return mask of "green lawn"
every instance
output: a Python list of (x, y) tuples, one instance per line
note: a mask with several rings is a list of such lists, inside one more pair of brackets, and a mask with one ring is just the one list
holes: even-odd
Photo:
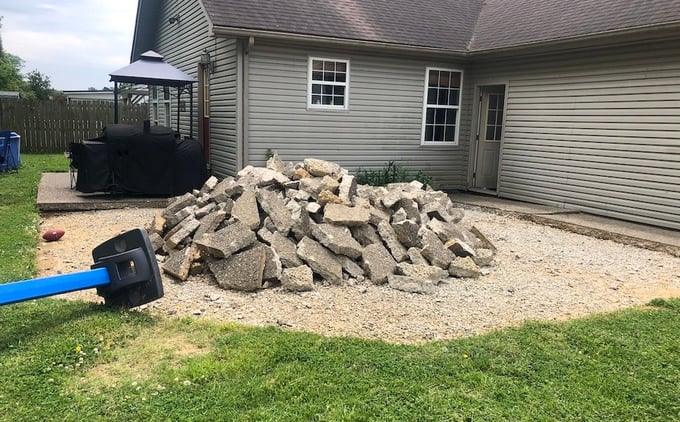
[[(142, 312), (122, 311), (88, 303), (44, 299), (0, 307), (0, 420), (117, 420), (354, 421), (601, 420), (680, 420), (680, 299), (654, 301), (647, 307), (560, 323), (536, 323), (466, 339), (409, 346), (349, 338), (325, 338), (314, 334), (289, 332), (276, 328), (253, 328), (195, 320), (156, 318)], [(27, 229), (17, 232), (30, 255), (35, 242), (35, 209), (27, 206)], [(40, 157), (28, 156), (20, 174), (38, 170)], [(2, 238), (0, 246), (4, 252), (18, 243)], [(12, 270), (22, 277), (32, 274), (30, 261), (25, 270)], [(5, 274), (7, 261), (0, 261), (0, 273)], [(24, 175), (26, 184), (38, 180)], [(35, 188), (22, 188), (28, 196)]]

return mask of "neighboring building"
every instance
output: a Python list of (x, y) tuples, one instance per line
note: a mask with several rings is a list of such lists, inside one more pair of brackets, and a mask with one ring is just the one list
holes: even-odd
[(17, 91), (0, 91), (0, 99), (16, 99), (16, 100), (20, 99), (20, 93)]
[[(114, 102), (114, 91), (112, 90), (71, 90), (63, 91), (62, 93), (67, 102)], [(122, 90), (119, 95), (119, 101), (124, 103), (137, 104), (144, 103), (147, 101), (148, 91), (146, 87), (137, 86)]]
[[(381, 167), (392, 160), (432, 175), (441, 189), (481, 191), (507, 198), (568, 208), (680, 230), (680, 9), (676, 2), (621, 0), (455, 0), (273, 1), (242, 2), (234, 0), (139, 0), (131, 60), (150, 49), (162, 54), (167, 62), (198, 78), (195, 127), (208, 151), (213, 175), (232, 175), (247, 164), (264, 165), (267, 149), (277, 151), (286, 162), (315, 157), (336, 161), (350, 170)], [(156, 92), (157, 122), (174, 111), (173, 98)], [(188, 106), (180, 117), (180, 130), (188, 134)]]

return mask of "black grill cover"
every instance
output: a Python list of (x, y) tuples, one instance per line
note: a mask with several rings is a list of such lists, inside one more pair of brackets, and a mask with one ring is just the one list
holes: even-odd
[(207, 173), (201, 145), (193, 140), (175, 140), (175, 134), (170, 128), (155, 126), (145, 132), (143, 127), (118, 124), (105, 127), (103, 137), (71, 145), (72, 165), (78, 169), (76, 189), (83, 193), (101, 192), (125, 193), (168, 196), (182, 194), (201, 187), (207, 178)]

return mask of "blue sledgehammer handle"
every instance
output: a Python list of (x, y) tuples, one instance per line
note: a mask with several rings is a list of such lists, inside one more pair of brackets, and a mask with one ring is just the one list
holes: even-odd
[(110, 281), (109, 271), (105, 268), (98, 268), (90, 270), (77, 272), (9, 283), (5, 284), (0, 284), (0, 306), (13, 303), (79, 290), (107, 285)]

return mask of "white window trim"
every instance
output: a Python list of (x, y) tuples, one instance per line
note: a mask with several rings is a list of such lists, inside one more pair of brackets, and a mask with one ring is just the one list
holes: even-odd
[[(307, 107), (308, 109), (323, 110), (348, 110), (349, 102), (350, 76), (350, 59), (343, 59), (316, 57), (309, 57), (308, 59), (308, 78)], [(345, 83), (331, 82), (324, 82), (325, 84), (332, 85), (341, 85), (345, 86), (345, 100), (343, 106), (318, 104), (312, 104), (312, 64), (314, 60), (341, 62), (346, 63), (346, 79)]]
[[(463, 98), (463, 91), (464, 73), (462, 69), (445, 68), (435, 67), (426, 67), (425, 71), (423, 101), (423, 107), (421, 121), (421, 137), (420, 141), (422, 146), (459, 146), (459, 141), (460, 122), (461, 114), (461, 106)], [(429, 76), (431, 70), (452, 72), (456, 72), (460, 73), (459, 102), (458, 106), (435, 106), (432, 108), (448, 108), (457, 110), (456, 117), (456, 128), (453, 142), (449, 141), (433, 142), (435, 141), (426, 142), (424, 139), (425, 135), (427, 111), (428, 107), (427, 101)]]

